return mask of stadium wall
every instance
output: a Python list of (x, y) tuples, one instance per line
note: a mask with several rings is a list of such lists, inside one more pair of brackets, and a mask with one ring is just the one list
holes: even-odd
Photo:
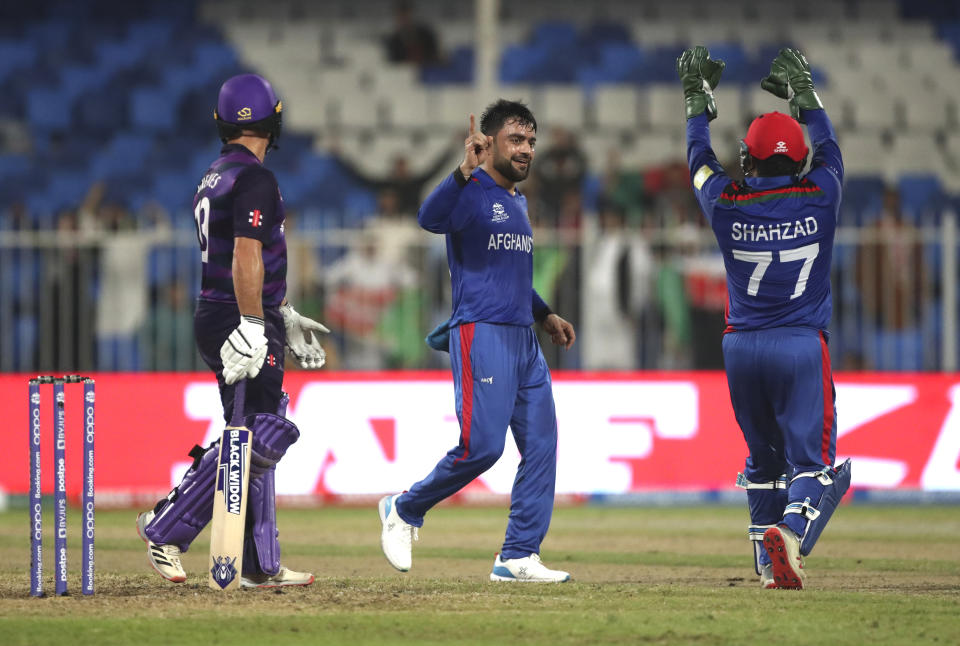
[[(740, 494), (732, 485), (746, 453), (730, 407), (724, 375), (720, 372), (660, 373), (558, 373), (554, 375), (559, 431), (557, 495), (567, 499), (618, 502), (725, 499)], [(344, 503), (404, 489), (426, 474), (459, 437), (452, 388), (447, 372), (290, 373), (285, 380), (292, 400), (288, 411), (301, 430), (301, 438), (284, 459), (277, 478), (277, 492), (286, 504)], [(960, 492), (960, 376), (922, 374), (839, 373), (836, 377), (838, 416), (838, 458), (853, 457), (855, 497), (906, 500), (956, 498)], [(96, 474), (98, 504), (111, 506), (142, 505), (166, 494), (190, 463), (187, 452), (195, 443), (205, 445), (219, 436), (223, 423), (216, 385), (205, 373), (97, 373)], [(0, 402), (8, 417), (0, 432), (8, 457), (0, 479), (0, 490), (18, 498), (27, 491), (27, 375), (1, 375)], [(519, 456), (510, 436), (502, 460), (461, 493), (461, 501), (500, 498), (509, 493)], [(67, 387), (68, 467), (80, 458), (80, 408), (69, 401), (81, 395)], [(52, 463), (51, 395), (44, 392), (42, 406), (44, 464)], [(68, 493), (74, 498), (80, 494), (80, 469), (68, 469)], [(52, 492), (53, 468), (44, 469), (44, 492)]]

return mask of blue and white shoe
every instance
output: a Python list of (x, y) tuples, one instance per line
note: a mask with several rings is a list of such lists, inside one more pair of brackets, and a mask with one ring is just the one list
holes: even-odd
[(763, 589), (774, 589), (778, 587), (775, 581), (772, 564), (768, 563), (762, 566), (760, 577), (760, 584)]
[(490, 577), (490, 581), (537, 582), (565, 582), (570, 580), (570, 574), (564, 571), (552, 570), (543, 565), (538, 554), (532, 554), (522, 558), (502, 560), (498, 552)]
[(381, 545), (384, 555), (393, 567), (401, 571), (408, 571), (412, 564), (412, 540), (418, 540), (418, 529), (402, 520), (396, 510), (396, 500), (400, 494), (385, 496), (379, 501), (378, 509), (380, 518), (382, 522)]

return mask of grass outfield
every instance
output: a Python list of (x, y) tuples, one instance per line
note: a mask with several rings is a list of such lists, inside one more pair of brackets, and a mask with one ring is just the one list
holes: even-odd
[[(97, 518), (97, 595), (85, 598), (79, 595), (79, 512), (70, 512), (71, 597), (34, 599), (27, 596), (29, 560), (27, 511), (0, 512), (0, 643), (7, 645), (204, 644), (633, 644), (830, 643), (875, 644), (960, 643), (960, 513), (956, 508), (848, 506), (840, 509), (808, 563), (808, 589), (802, 592), (758, 589), (746, 538), (746, 509), (720, 506), (667, 509), (582, 507), (558, 508), (542, 552), (546, 565), (570, 571), (575, 580), (566, 584), (492, 584), (486, 579), (505, 527), (506, 509), (443, 507), (433, 510), (414, 550), (414, 570), (404, 575), (391, 569), (378, 547), (380, 526), (375, 507), (280, 511), (285, 565), (315, 572), (318, 582), (307, 588), (244, 591), (227, 596), (207, 589), (205, 569), (209, 534), (205, 531), (182, 561), (190, 576), (184, 585), (169, 584), (151, 571), (134, 527), (135, 512), (100, 512)], [(52, 540), (45, 542), (45, 589), (52, 591)]]

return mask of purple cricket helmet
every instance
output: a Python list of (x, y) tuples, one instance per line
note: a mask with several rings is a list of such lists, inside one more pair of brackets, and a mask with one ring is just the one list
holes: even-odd
[(220, 137), (224, 143), (241, 135), (244, 130), (264, 131), (269, 139), (269, 147), (276, 148), (275, 141), (280, 136), (281, 125), (282, 105), (269, 82), (261, 76), (254, 74), (243, 74), (232, 77), (223, 83), (219, 93), (217, 107), (214, 113)]

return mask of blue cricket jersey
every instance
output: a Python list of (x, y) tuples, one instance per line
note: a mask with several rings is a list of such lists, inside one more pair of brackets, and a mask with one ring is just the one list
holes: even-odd
[(733, 181), (724, 171), (711, 148), (707, 116), (702, 114), (687, 121), (688, 161), (695, 194), (719, 244), (725, 264), (728, 294), (727, 331), (764, 329), (785, 326), (802, 326), (826, 331), (832, 314), (830, 271), (834, 237), (838, 217), (843, 171), (841, 154), (830, 120), (823, 109), (802, 111), (815, 152), (810, 171), (801, 178), (787, 176), (748, 178), (742, 183)]
[(458, 171), (447, 176), (428, 196), (418, 212), (418, 221), (421, 227), (433, 233), (446, 234), (447, 256), (451, 278), (453, 311), (449, 324), (452, 328), (465, 323), (480, 322), (528, 326), (550, 314), (550, 310), (533, 289), (533, 235), (527, 212), (527, 200), (518, 190), (513, 194), (497, 184), (486, 172), (478, 167), (465, 184)]

